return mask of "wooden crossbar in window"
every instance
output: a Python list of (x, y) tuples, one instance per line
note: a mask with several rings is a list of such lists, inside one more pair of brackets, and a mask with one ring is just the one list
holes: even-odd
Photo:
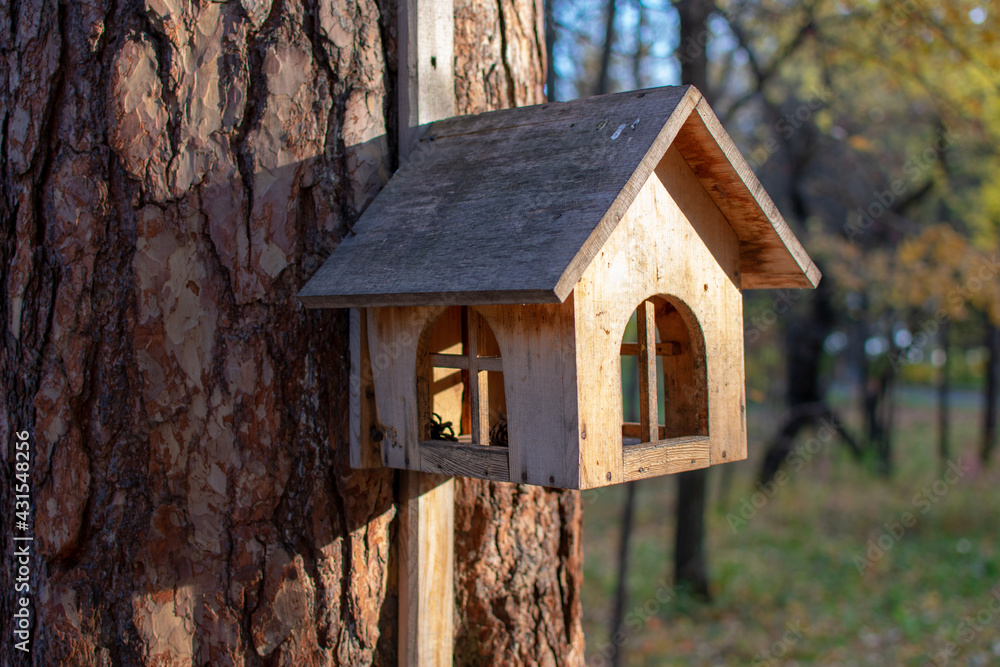
[[(465, 341), (463, 354), (432, 353), (428, 355), (431, 368), (456, 369), (468, 372), (469, 384), (469, 393), (468, 397), (471, 420), (471, 434), (464, 436), (470, 439), (470, 444), (478, 446), (486, 446), (490, 445), (489, 400), (489, 391), (488, 372), (503, 372), (501, 356), (479, 356), (480, 330), (485, 324), (480, 315), (469, 308), (462, 306), (462, 319)], [(447, 382), (454, 382), (451, 377)]]
[[(431, 353), (430, 358), (431, 367), (468, 370), (469, 366), (469, 361), (468, 357), (464, 355)], [(502, 372), (502, 364), (501, 357), (491, 356), (478, 356), (480, 370)]]
[[(682, 354), (682, 344), (678, 342), (669, 341), (655, 344), (655, 352), (656, 356), (678, 356)], [(637, 356), (639, 353), (639, 343), (622, 343), (620, 354), (623, 356)]]

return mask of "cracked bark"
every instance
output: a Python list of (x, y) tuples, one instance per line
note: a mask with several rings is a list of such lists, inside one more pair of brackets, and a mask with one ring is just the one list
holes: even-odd
[[(212, 3), (173, 0), (60, 2), (23, 0), (0, 7), (0, 268), (5, 296), (0, 304), (0, 438), (4, 469), (0, 503), (12, 507), (13, 432), (27, 428), (32, 433), (35, 554), (33, 562), (34, 643), (29, 657), (15, 651), (9, 627), (0, 636), (0, 650), (12, 664), (135, 665), (391, 665), (396, 658), (395, 472), (349, 470), (346, 450), (347, 324), (343, 312), (305, 312), (293, 297), (393, 172), (395, 28), (386, 0), (246, 0)], [(462, 664), (580, 664), (580, 510), (577, 494), (465, 481), (459, 485), (459, 530), (475, 526), (458, 541), (456, 572), (458, 607), (456, 661)], [(456, 100), (460, 114), (542, 101), (541, 6), (530, 0), (456, 1)], [(10, 570), (3, 569), (0, 617), (11, 618), (14, 601)]]

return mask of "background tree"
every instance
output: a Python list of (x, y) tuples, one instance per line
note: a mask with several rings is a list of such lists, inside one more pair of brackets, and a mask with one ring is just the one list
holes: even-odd
[[(392, 2), (313, 0), (63, 2), (26, 0), (0, 7), (0, 130), (0, 269), (4, 292), (0, 322), (0, 428), (5, 468), (0, 503), (12, 508), (13, 432), (32, 432), (34, 521), (34, 664), (350, 664), (394, 664), (396, 657), (396, 474), (389, 470), (351, 471), (347, 459), (347, 324), (344, 312), (305, 312), (294, 296), (394, 170), (396, 29)], [(463, 480), (457, 489), (457, 662), (462, 664), (573, 663), (583, 654), (580, 618), (580, 507), (576, 493)], [(460, 114), (541, 101), (545, 71), (540, 3), (456, 1), (456, 100)], [(0, 606), (10, 619), (14, 593), (5, 568)], [(5, 631), (0, 649), (14, 664), (20, 659)]]

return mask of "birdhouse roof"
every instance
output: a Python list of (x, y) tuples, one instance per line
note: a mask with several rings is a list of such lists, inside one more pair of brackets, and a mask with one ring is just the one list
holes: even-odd
[(821, 275), (697, 89), (682, 86), (621, 93), (445, 119), (425, 126), (418, 147), (404, 163), (298, 296), (306, 307), (335, 307), (564, 302), (671, 144), (675, 145), (734, 230), (740, 244), (740, 267), (743, 288), (815, 287)]

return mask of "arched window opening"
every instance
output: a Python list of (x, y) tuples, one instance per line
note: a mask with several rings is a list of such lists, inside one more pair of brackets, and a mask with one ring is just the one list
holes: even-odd
[(473, 309), (463, 306), (454, 306), (446, 309), (422, 334), (419, 358), (418, 399), (422, 423), (422, 440), (448, 441), (507, 447), (506, 410), (502, 364), (498, 343), (486, 320)]
[(686, 305), (674, 298), (657, 296), (643, 301), (632, 315), (625, 329), (621, 345), (623, 423), (622, 428), (623, 445), (657, 442), (684, 436), (708, 435), (707, 387), (703, 337), (696, 318)]

